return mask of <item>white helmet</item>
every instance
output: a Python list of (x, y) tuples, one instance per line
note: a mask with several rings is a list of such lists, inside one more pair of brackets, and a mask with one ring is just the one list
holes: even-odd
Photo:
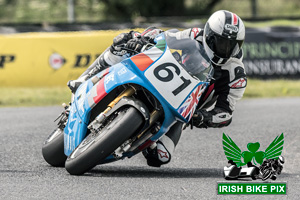
[(220, 65), (225, 64), (228, 60), (230, 58), (237, 55), (240, 51), (245, 38), (245, 27), (241, 19), (235, 14), (229, 11), (224, 10), (220, 10), (212, 14), (208, 20), (204, 28), (203, 40), (203, 44), (206, 52), (211, 61), (216, 65)]

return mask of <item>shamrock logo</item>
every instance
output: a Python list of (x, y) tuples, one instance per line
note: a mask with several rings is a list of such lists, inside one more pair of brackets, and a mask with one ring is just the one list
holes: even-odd
[(263, 160), (265, 156), (265, 153), (262, 151), (256, 151), (259, 149), (260, 145), (257, 141), (256, 143), (248, 143), (247, 147), (249, 151), (244, 151), (242, 154), (243, 160), (244, 158), (244, 163), (246, 163), (251, 162), (254, 157), (254, 164), (256, 165), (257, 163), (262, 164)]
[[(278, 159), (282, 152), (284, 140), (283, 141), (284, 137), (283, 133), (279, 136), (277, 136), (264, 152), (262, 151), (258, 151), (260, 147), (260, 143), (256, 142), (257, 143), (248, 143), (247, 147), (248, 151), (245, 151), (241, 152), (240, 148), (235, 144), (231, 138), (223, 133), (223, 146), (224, 152), (228, 160), (232, 160), (236, 163), (238, 168), (239, 167), (245, 165), (249, 162), (253, 162), (256, 166), (258, 164), (262, 164), (264, 159)], [(243, 162), (242, 160), (243, 157)]]

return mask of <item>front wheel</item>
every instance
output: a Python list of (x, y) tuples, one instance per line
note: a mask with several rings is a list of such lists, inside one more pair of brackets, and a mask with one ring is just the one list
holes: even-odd
[(67, 171), (72, 175), (80, 175), (93, 168), (94, 167), (112, 153), (135, 133), (142, 124), (144, 120), (141, 114), (134, 107), (130, 107), (122, 110), (117, 113), (111, 115), (106, 126), (102, 129), (96, 134), (90, 133), (79, 145), (70, 155), (67, 159), (65, 165)]
[(63, 167), (67, 158), (67, 157), (64, 153), (64, 133), (62, 129), (58, 128), (52, 132), (44, 143), (43, 147), (42, 148), (42, 154), (46, 162), (51, 165), (55, 167)]

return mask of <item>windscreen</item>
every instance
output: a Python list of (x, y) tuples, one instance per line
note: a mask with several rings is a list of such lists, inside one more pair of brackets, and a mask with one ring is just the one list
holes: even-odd
[(198, 78), (202, 81), (207, 81), (208, 76), (211, 76), (212, 71), (212, 66), (210, 61), (206, 53), (205, 52), (204, 47), (195, 40), (189, 38), (181, 39), (178, 34), (177, 34), (173, 32), (165, 32), (165, 36), (167, 44), (172, 53), (174, 57), (184, 68), (187, 71), (192, 75), (197, 77)]

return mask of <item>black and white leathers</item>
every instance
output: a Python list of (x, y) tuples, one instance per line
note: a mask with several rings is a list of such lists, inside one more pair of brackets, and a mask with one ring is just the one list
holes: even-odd
[[(214, 76), (210, 84), (205, 92), (202, 96), (199, 102), (198, 107), (201, 111), (204, 116), (204, 127), (221, 127), (226, 126), (230, 124), (232, 119), (232, 114), (235, 109), (236, 102), (241, 99), (244, 93), (247, 84), (247, 80), (245, 72), (244, 65), (242, 61), (243, 57), (242, 49), (236, 56), (229, 59), (225, 64), (219, 65), (214, 64)], [(202, 45), (203, 39), (203, 29), (197, 28), (191, 28), (183, 31), (172, 33), (177, 39), (191, 38), (197, 40), (201, 46)]]

